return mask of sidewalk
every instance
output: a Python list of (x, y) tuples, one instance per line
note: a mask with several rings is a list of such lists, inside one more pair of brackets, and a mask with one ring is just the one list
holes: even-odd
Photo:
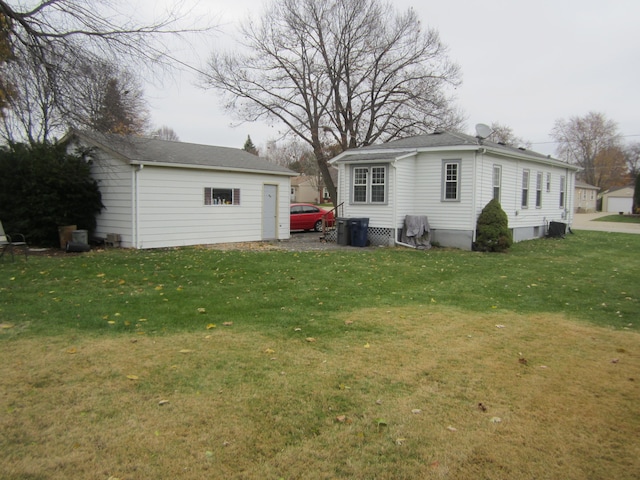
[(586, 230), (625, 233), (640, 234), (640, 224), (634, 223), (626, 223), (608, 222), (594, 221), (594, 219), (614, 214), (606, 212), (599, 212), (597, 213), (575, 213), (571, 227), (574, 230)]

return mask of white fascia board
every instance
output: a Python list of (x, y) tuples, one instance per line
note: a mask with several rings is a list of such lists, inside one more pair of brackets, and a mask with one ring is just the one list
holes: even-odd
[(243, 173), (251, 173), (269, 175), (295, 177), (299, 175), (294, 172), (289, 173), (285, 172), (277, 172), (265, 170), (253, 169), (247, 169), (230, 167), (212, 166), (192, 164), (173, 163), (155, 162), (148, 162), (132, 160), (129, 164), (136, 166), (141, 165), (139, 166), (174, 168), (185, 169), (204, 170), (221, 171)]

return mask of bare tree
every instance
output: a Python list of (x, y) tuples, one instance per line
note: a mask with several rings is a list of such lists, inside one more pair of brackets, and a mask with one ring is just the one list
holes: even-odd
[(225, 107), (243, 121), (271, 120), (283, 123), (291, 133), (305, 141), (312, 149), (332, 200), (336, 202), (336, 190), (327, 164), (329, 147), (338, 152), (348, 149), (441, 128), (460, 127), (461, 118), (447, 93), (447, 88), (460, 84), (459, 68), (448, 60), (446, 49), (433, 29), (423, 30), (417, 15), (412, 9), (400, 14), (390, 4), (375, 0), (274, 0), (257, 22), (247, 21), (241, 28), (241, 50), (231, 54), (213, 53), (204, 81), (205, 88), (212, 88), (221, 93)]
[(487, 139), (494, 142), (516, 147), (522, 147), (529, 148), (531, 147), (531, 143), (515, 135), (511, 127), (496, 122), (492, 122), (490, 127), (493, 133)]
[(557, 155), (568, 162), (580, 166), (583, 170), (578, 174), (583, 181), (599, 187), (607, 187), (599, 183), (606, 177), (598, 170), (604, 168), (611, 169), (610, 161), (614, 152), (619, 151), (621, 140), (616, 122), (606, 118), (604, 114), (595, 112), (590, 112), (583, 117), (573, 117), (568, 120), (557, 120), (550, 134), (553, 139), (558, 142)]
[(624, 152), (630, 179), (633, 181), (635, 179), (640, 175), (640, 142), (635, 142), (628, 145), (624, 148)]
[(150, 134), (152, 137), (170, 141), (180, 141), (178, 134), (171, 128), (164, 125), (150, 132)]
[[(179, 2), (163, 16), (148, 22), (135, 22), (141, 15), (134, 15), (131, 10), (136, 8), (132, 1), (112, 0), (72, 0), (8, 1), (0, 0), (0, 32), (6, 40), (10, 55), (1, 66), (4, 80), (4, 70), (10, 67), (14, 70), (22, 71), (24, 77), (38, 69), (38, 78), (27, 89), (23, 81), (8, 86), (22, 99), (10, 106), (14, 108), (37, 104), (40, 97), (46, 96), (49, 101), (64, 113), (71, 114), (74, 106), (70, 99), (69, 91), (78, 85), (78, 75), (86, 65), (105, 62), (114, 65), (135, 65), (137, 70), (162, 65), (168, 66), (175, 61), (168, 53), (168, 48), (164, 40), (186, 33), (206, 30), (208, 28), (185, 27), (181, 25), (186, 18), (179, 10)], [(51, 127), (39, 129), (45, 138), (51, 133)], [(16, 114), (27, 120), (28, 112), (23, 111)], [(36, 136), (29, 132), (28, 137)], [(37, 120), (32, 116), (29, 121)]]

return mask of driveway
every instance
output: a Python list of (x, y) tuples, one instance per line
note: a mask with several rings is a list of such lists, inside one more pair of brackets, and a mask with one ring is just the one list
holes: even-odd
[(612, 215), (612, 213), (602, 212), (596, 213), (578, 213), (574, 214), (573, 223), (570, 227), (574, 230), (585, 230), (600, 231), (622, 233), (627, 233), (640, 234), (640, 224), (636, 223), (623, 223), (611, 222), (593, 221), (597, 218)]

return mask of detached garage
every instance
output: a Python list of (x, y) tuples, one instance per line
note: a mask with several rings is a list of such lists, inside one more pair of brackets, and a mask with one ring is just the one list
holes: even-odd
[(93, 237), (117, 239), (121, 247), (143, 249), (234, 242), (258, 241), (289, 238), (289, 205), (290, 179), (297, 174), (243, 150), (147, 138), (101, 134), (93, 132), (72, 132), (74, 139), (71, 148), (80, 147), (92, 167), (92, 175), (98, 181), (105, 208), (97, 218), (97, 227)]
[(602, 196), (602, 211), (605, 212), (619, 213), (621, 212), (625, 214), (632, 213), (633, 203), (633, 196), (634, 190), (633, 186), (628, 186), (607, 190)]

